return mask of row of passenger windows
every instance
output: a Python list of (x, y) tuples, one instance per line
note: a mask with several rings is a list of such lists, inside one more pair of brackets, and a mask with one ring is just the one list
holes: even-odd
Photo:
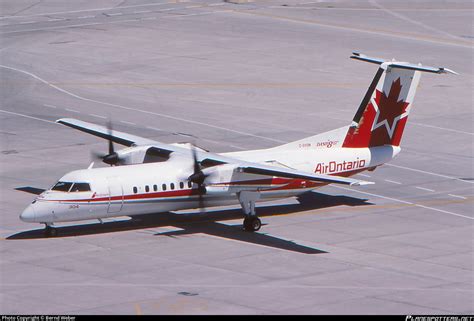
[[(153, 191), (158, 191), (158, 185), (155, 184), (150, 188), (150, 185), (145, 185), (145, 192), (150, 192), (151, 188), (152, 188)], [(175, 190), (175, 188), (177, 188), (174, 183), (170, 183), (169, 185), (169, 189), (171, 190)], [(166, 184), (162, 184), (161, 186), (161, 190), (164, 191), (165, 191), (168, 189), (168, 185)], [(179, 182), (179, 189), (184, 189), (185, 187), (185, 183), (183, 182)], [(187, 182), (186, 184), (188, 188), (192, 188), (192, 182)], [(133, 187), (133, 193), (138, 193), (138, 187)]]

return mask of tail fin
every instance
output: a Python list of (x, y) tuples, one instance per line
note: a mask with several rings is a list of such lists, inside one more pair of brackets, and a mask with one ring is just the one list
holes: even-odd
[(388, 61), (377, 58), (371, 58), (355, 52), (351, 58), (372, 63), (379, 64), (380, 66), (360, 105), (350, 127), (349, 128), (343, 142), (342, 147), (349, 147), (353, 148), (362, 147), (372, 147), (386, 145), (390, 145), (399, 146), (403, 132), (413, 101), (422, 71), (436, 73), (456, 73), (448, 69), (428, 67), (419, 65), (415, 65), (404, 62)]

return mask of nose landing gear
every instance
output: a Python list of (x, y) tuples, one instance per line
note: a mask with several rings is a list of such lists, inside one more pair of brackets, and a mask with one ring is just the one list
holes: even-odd
[(45, 223), (44, 236), (47, 237), (56, 237), (58, 235), (58, 231), (57, 230), (53, 225), (49, 223)]

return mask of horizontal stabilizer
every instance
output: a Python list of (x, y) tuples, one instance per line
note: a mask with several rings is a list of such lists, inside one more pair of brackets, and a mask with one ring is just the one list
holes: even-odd
[(357, 52), (353, 52), (353, 54), (350, 58), (380, 65), (384, 63), (388, 66), (392, 68), (396, 68), (421, 71), (441, 74), (442, 73), (446, 73), (459, 74), (447, 68), (440, 67), (436, 68), (437, 67), (423, 66), (420, 64), (417, 65), (405, 62), (394, 61), (390, 61), (379, 58), (371, 57), (361, 54)]

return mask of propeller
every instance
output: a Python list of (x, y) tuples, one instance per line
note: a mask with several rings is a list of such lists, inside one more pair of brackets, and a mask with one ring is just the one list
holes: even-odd
[(109, 138), (112, 137), (112, 123), (110, 119), (109, 120), (107, 124), (108, 136), (109, 136), (108, 143), (108, 154), (97, 152), (92, 151), (92, 155), (95, 159), (99, 159), (103, 161), (103, 162), (112, 166), (117, 164), (119, 160), (119, 156), (118, 155), (114, 150), (113, 141)]
[(193, 158), (194, 166), (194, 170), (193, 174), (188, 177), (188, 181), (189, 181), (198, 185), (197, 191), (199, 199), (199, 207), (201, 212), (204, 212), (204, 204), (203, 195), (206, 194), (206, 189), (204, 185), (205, 178), (206, 179), (209, 175), (210, 174), (205, 174), (202, 170), (200, 162), (198, 161), (196, 148), (193, 144), (191, 149)]

